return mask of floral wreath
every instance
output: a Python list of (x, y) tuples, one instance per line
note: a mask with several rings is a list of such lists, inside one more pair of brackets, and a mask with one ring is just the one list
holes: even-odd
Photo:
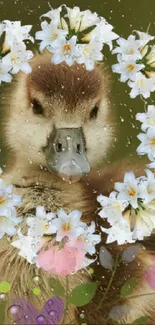
[[(57, 279), (52, 293), (60, 298), (54, 301), (59, 311), (59, 322), (62, 317), (64, 325), (66, 317), (66, 311), (70, 303), (80, 307), (90, 303), (98, 287), (98, 282), (91, 282), (76, 286), (68, 296), (68, 276), (75, 273), (79, 270), (85, 268), (91, 276), (93, 272), (92, 268), (87, 267), (97, 259), (91, 258), (96, 252), (95, 246), (101, 242), (101, 235), (96, 233), (94, 221), (88, 227), (81, 219), (82, 213), (78, 210), (67, 213), (62, 209), (57, 213), (51, 212), (47, 214), (43, 206), (37, 206), (35, 215), (28, 215), (26, 221), (28, 228), (27, 235), (23, 235), (21, 231), (17, 226), (21, 223), (23, 217), (17, 217), (16, 207), (21, 204), (21, 197), (13, 194), (13, 188), (10, 184), (8, 187), (0, 177), (0, 212), (1, 218), (0, 239), (6, 234), (11, 237), (17, 233), (18, 239), (10, 244), (19, 249), (19, 255), (25, 258), (30, 264), (35, 264), (37, 268), (41, 268), (51, 274), (66, 276), (66, 290)], [(155, 37), (143, 32), (135, 31), (127, 39), (121, 38), (113, 31), (113, 27), (103, 17), (99, 17), (97, 13), (93, 13), (89, 10), (81, 11), (79, 7), (70, 8), (64, 5), (56, 9), (52, 9), (47, 13), (41, 16), (41, 31), (36, 32), (35, 39), (40, 41), (39, 48), (41, 52), (46, 49), (51, 53), (51, 61), (54, 65), (64, 61), (70, 66), (75, 63), (84, 64), (87, 70), (93, 70), (96, 62), (102, 64), (104, 45), (107, 44), (112, 54), (117, 54), (118, 63), (112, 65), (112, 72), (120, 74), (120, 82), (127, 82), (131, 89), (130, 97), (134, 98), (139, 95), (143, 98), (149, 98), (151, 92), (155, 91)], [(132, 171), (125, 174), (123, 183), (115, 183), (115, 190), (107, 197), (100, 194), (97, 199), (101, 206), (99, 216), (109, 222), (109, 229), (101, 227), (101, 231), (107, 234), (106, 245), (115, 241), (120, 245), (127, 243), (134, 243), (150, 236), (155, 228), (155, 175), (150, 169), (155, 167), (155, 106), (149, 105), (145, 113), (138, 113), (135, 118), (141, 122), (142, 132), (137, 136), (141, 143), (137, 149), (139, 155), (147, 154), (150, 162), (146, 171), (146, 176), (136, 177)], [(0, 25), (0, 36), (3, 40), (3, 44), (0, 50), (0, 83), (12, 81), (13, 75), (21, 71), (28, 74), (32, 70), (29, 63), (33, 58), (33, 52), (27, 49), (26, 44), (35, 40), (30, 34), (32, 26), (21, 26), (21, 21), (14, 21), (4, 20)], [(128, 263), (133, 261), (141, 248), (141, 244), (137, 243), (125, 249), (122, 254), (114, 259), (106, 247), (101, 246), (99, 255), (100, 263), (103, 267), (111, 271), (111, 278), (108, 286), (98, 307), (99, 309), (108, 293), (118, 265), (121, 261)], [(129, 278), (121, 288), (121, 298), (131, 295), (136, 285), (135, 278)], [(19, 304), (15, 304), (9, 307), (9, 312), (18, 323)], [(10, 285), (6, 282), (0, 282), (0, 300), (10, 289)], [(151, 271), (146, 271), (146, 278), (151, 287), (155, 289)], [(109, 312), (109, 319), (117, 320), (116, 306)], [(36, 276), (37, 286), (33, 290), (33, 294), (40, 295), (39, 285), (40, 279)], [(61, 302), (65, 302), (65, 311), (59, 309)], [(23, 308), (28, 309), (28, 303), (23, 302)], [(148, 317), (143, 317), (139, 320), (144, 323)], [(45, 311), (39, 317), (46, 318)], [(80, 316), (85, 325), (83, 312)], [(121, 312), (125, 313), (123, 307), (119, 305)], [(118, 43), (113, 50), (113, 42)]]

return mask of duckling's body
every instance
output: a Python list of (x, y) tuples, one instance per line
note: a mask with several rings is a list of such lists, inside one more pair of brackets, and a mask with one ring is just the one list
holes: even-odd
[[(3, 178), (6, 182), (14, 185), (16, 193), (22, 195), (23, 201), (18, 210), (18, 215), (34, 214), (37, 205), (43, 205), (47, 211), (55, 212), (61, 208), (69, 212), (76, 209), (81, 210), (83, 214), (83, 220), (88, 223), (97, 218), (97, 210), (98, 206), (96, 198), (99, 193), (109, 194), (116, 180), (121, 181), (125, 172), (131, 168), (124, 162), (119, 162), (107, 167), (104, 163), (104, 155), (110, 148), (114, 133), (113, 116), (109, 99), (109, 78), (106, 72), (96, 68), (91, 72), (86, 71), (84, 67), (76, 65), (68, 67), (64, 64), (56, 66), (52, 65), (48, 53), (41, 56), (37, 56), (32, 65), (33, 71), (27, 78), (21, 75), (11, 95), (10, 108), (7, 113), (8, 122), (5, 131), (6, 140), (12, 150)], [(16, 297), (26, 295), (27, 299), (35, 304), (36, 308), (41, 309), (42, 305), (52, 296), (52, 291), (49, 285), (49, 275), (26, 262), (26, 260), (18, 255), (18, 250), (4, 237), (1, 241), (1, 259), (0, 274), (1, 280), (6, 280), (12, 284), (8, 306), (12, 304)], [(82, 310), (86, 309), (86, 321), (87, 325), (107, 324), (107, 315), (111, 308), (115, 305), (121, 286), (129, 276), (135, 276), (137, 280), (137, 290), (134, 295), (151, 291), (144, 282), (144, 269), (150, 264), (150, 255), (145, 251), (141, 251), (137, 259), (128, 266), (124, 265), (119, 268), (113, 281), (113, 285), (103, 304), (99, 310), (96, 309), (103, 296), (104, 291), (108, 284), (110, 277), (109, 271), (100, 268), (103, 277), (98, 276), (98, 266), (94, 265), (97, 280), (101, 281), (102, 290), (99, 289), (92, 303)], [(131, 323), (134, 319), (147, 314), (147, 309), (152, 311), (153, 305), (153, 296), (146, 296), (145, 300), (141, 298), (129, 300), (128, 304), (132, 306), (124, 318), (120, 317), (124, 323)], [(69, 283), (70, 289), (81, 283), (91, 281), (87, 271), (80, 271), (70, 277)], [(36, 298), (32, 293), (32, 279), (37, 272), (42, 277), (41, 292), (41, 299)], [(66, 320), (66, 324), (79, 322), (77, 309), (70, 305)], [(74, 136), (74, 141), (71, 136), (63, 144), (65, 131)], [(123, 248), (112, 245), (114, 255)], [(24, 234), (25, 228), (25, 219), (21, 227)], [(102, 245), (104, 245), (106, 237), (103, 236)], [(4, 324), (8, 324), (9, 320), (7, 316)], [(59, 280), (64, 284), (65, 278)]]

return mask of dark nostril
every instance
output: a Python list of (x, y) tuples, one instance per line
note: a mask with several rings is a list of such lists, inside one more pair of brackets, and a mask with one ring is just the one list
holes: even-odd
[(56, 144), (56, 151), (58, 152), (62, 152), (62, 143), (57, 142), (59, 143)]
[(81, 153), (81, 148), (80, 144), (77, 144), (77, 153)]

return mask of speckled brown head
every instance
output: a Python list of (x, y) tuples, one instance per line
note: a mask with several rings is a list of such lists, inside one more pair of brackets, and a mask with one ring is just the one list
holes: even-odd
[(110, 145), (112, 137), (109, 97), (109, 78), (106, 71), (97, 67), (92, 71), (87, 71), (83, 65), (74, 64), (71, 68), (64, 63), (57, 65), (52, 64), (48, 52), (37, 56), (32, 63), (32, 72), (29, 76), (23, 75), (20, 76), (13, 94), (10, 106), (10, 117), (7, 126), (7, 139), (12, 149), (26, 161), (34, 166), (39, 165), (44, 168), (48, 168), (51, 173), (56, 173), (66, 180), (76, 181), (81, 178), (83, 174), (88, 173), (91, 167), (97, 166), (103, 158)]

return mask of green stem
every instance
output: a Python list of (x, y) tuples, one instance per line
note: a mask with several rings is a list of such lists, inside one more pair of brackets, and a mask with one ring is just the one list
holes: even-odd
[(67, 275), (66, 278), (66, 293), (65, 297), (66, 295), (65, 304), (64, 316), (61, 324), (63, 324), (61, 325), (65, 324), (65, 322), (68, 310), (68, 298), (69, 284), (69, 279)]
[(117, 254), (115, 265), (111, 275), (111, 277), (105, 292), (97, 308), (96, 307), (96, 311), (99, 310), (102, 305), (102, 304), (104, 301), (109, 291), (115, 275), (117, 267), (118, 266), (119, 254)]
[(135, 296), (125, 297), (125, 299), (129, 299), (127, 300), (141, 297), (145, 296), (154, 295), (155, 295), (155, 293), (145, 293), (147, 294), (134, 295)]

